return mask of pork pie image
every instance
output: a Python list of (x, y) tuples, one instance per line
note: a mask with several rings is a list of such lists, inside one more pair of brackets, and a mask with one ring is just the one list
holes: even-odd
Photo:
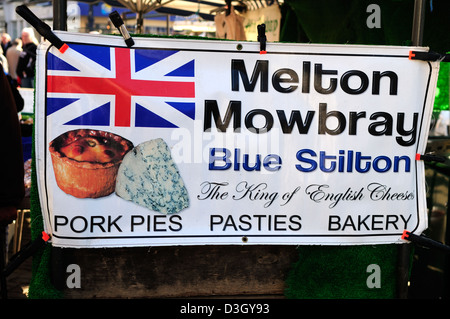
[(189, 199), (187, 190), (176, 165), (171, 156), (170, 150), (164, 139), (158, 138), (140, 144), (131, 151), (126, 154), (120, 167), (118, 172), (116, 184), (116, 194), (120, 197), (152, 210), (165, 214), (170, 214), (177, 213), (189, 206)]
[(79, 129), (66, 132), (53, 140), (49, 146), (55, 176), (58, 187), (66, 193), (78, 198), (96, 198), (106, 196), (114, 192), (117, 172), (125, 154), (133, 148), (133, 143), (122, 137), (109, 132), (86, 129)]

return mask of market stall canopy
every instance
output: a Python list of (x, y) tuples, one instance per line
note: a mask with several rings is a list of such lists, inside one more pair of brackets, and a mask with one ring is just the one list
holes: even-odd
[(230, 3), (237, 10), (242, 12), (250, 8), (257, 8), (269, 6), (280, 1), (274, 0), (256, 1), (252, 0), (240, 1), (235, 0), (231, 1), (219, 0), (209, 0), (205, 1), (191, 0), (106, 0), (102, 1), (96, 0), (80, 0), (80, 2), (96, 3), (103, 2), (114, 7), (125, 7), (136, 13), (140, 12), (144, 14), (153, 11), (161, 13), (183, 16), (188, 16), (193, 14), (197, 14), (202, 18), (213, 22), (215, 13), (222, 12), (227, 10), (227, 3)]
[(138, 33), (142, 33), (144, 15), (152, 11), (155, 11), (159, 13), (176, 15), (181, 16), (187, 16), (195, 14), (201, 17), (202, 19), (212, 21), (214, 20), (214, 13), (228, 10), (229, 6), (232, 5), (236, 10), (241, 11), (247, 10), (247, 6), (254, 7), (265, 7), (277, 2), (276, 0), (256, 1), (247, 1), (213, 0), (204, 1), (192, 0), (106, 0), (102, 1), (96, 0), (80, 0), (80, 2), (85, 2), (93, 4), (103, 2), (114, 7), (125, 7), (137, 15), (136, 32)]

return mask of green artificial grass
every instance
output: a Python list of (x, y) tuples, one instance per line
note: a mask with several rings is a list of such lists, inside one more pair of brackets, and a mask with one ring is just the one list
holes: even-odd
[[(32, 277), (30, 283), (28, 295), (28, 299), (59, 299), (64, 295), (59, 290), (55, 289), (51, 283), (50, 267), (51, 261), (51, 244), (49, 243), (39, 249), (32, 257)], [(32, 153), (31, 176), (30, 205), (31, 235), (31, 239), (34, 240), (42, 236), (42, 232), (44, 231), (43, 218), (40, 203), (37, 182), (36, 166), (35, 143), (35, 134), (33, 129), (32, 140)]]
[(449, 110), (449, 104), (450, 96), (449, 98), (450, 78), (450, 63), (441, 63), (439, 73), (437, 85), (436, 94), (434, 105), (434, 111)]
[[(396, 270), (398, 249), (397, 245), (375, 245), (373, 246), (302, 246), (298, 248), (299, 259), (293, 266), (286, 281), (285, 297), (292, 299), (374, 299), (380, 298), (385, 299), (396, 298), (397, 293), (396, 282)], [(372, 282), (370, 277), (374, 272), (368, 265), (375, 265), (379, 266), (380, 287), (371, 287), (366, 281)]]

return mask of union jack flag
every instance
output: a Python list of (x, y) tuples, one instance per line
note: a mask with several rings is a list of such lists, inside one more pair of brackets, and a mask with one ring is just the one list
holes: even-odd
[(47, 83), (46, 116), (58, 115), (62, 125), (135, 127), (179, 127), (185, 120), (195, 120), (195, 60), (184, 52), (175, 50), (135, 49), (84, 44), (69, 44), (69, 49), (63, 55), (53, 48), (47, 53)]

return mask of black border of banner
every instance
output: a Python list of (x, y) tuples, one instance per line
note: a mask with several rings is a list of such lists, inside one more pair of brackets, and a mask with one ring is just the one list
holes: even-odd
[[(281, 237), (288, 238), (311, 238), (324, 237), (328, 238), (333, 237), (337, 238), (342, 237), (379, 237), (402, 236), (403, 230), (398, 231), (400, 232), (376, 234), (272, 234), (247, 234), (249, 233), (218, 235), (220, 234), (204, 235), (166, 235), (114, 236), (61, 236), (55, 233), (50, 234), (55, 238), (73, 240), (93, 240), (100, 239), (104, 240), (121, 239), (149, 239), (186, 238), (243, 238), (277, 238)], [(409, 59), (409, 55), (369, 54), (330, 53), (290, 52), (274, 51), (266, 52), (267, 55), (294, 55), (325, 56), (365, 57), (370, 58), (405, 58)], [(259, 51), (214, 50), (196, 49), (186, 49), (151, 47), (134, 47), (131, 49), (168, 50), (188, 51), (201, 52), (211, 52), (230, 53), (238, 55), (242, 53), (260, 55)], [(53, 230), (53, 222), (49, 207), (48, 183), (47, 164), (48, 160), (47, 151), (44, 151), (44, 169), (46, 212), (48, 216), (49, 226)], [(422, 109), (422, 115), (420, 121), (420, 128), (417, 135), (421, 137), (423, 130), (424, 118), (432, 72), (432, 65), (428, 61), (429, 72)], [(160, 245), (185, 245), (182, 243), (168, 243), (164, 242), (160, 243), (145, 243), (130, 245), (130, 243), (120, 242), (122, 243), (115, 243), (114, 247), (119, 246)], [(45, 114), (47, 110), (47, 56), (52, 44), (47, 49), (45, 56)], [(261, 242), (253, 243), (249, 239), (247, 244), (282, 245), (302, 244), (301, 242), (297, 243), (279, 242)], [(205, 245), (244, 244), (244, 242), (229, 243), (217, 242), (211, 243), (195, 242), (191, 242), (187, 245)], [(413, 233), (418, 227), (420, 223), (419, 204), (419, 196), (416, 196), (416, 207), (417, 223), (415, 227), (409, 231)], [(415, 187), (417, 193), (419, 188), (417, 174), (417, 159), (414, 164), (416, 177), (416, 183)], [(47, 140), (47, 118), (45, 115), (44, 135), (45, 144)], [(303, 244), (313, 245), (326, 244), (324, 243), (306, 242)], [(76, 41), (67, 42), (70, 48), (70, 44), (83, 44)], [(106, 46), (102, 44), (88, 43), (89, 45), (100, 46)], [(416, 153), (418, 153), (419, 141), (416, 146)], [(423, 63), (423, 61), (412, 61), (412, 63)], [(99, 246), (110, 247), (107, 245), (102, 245), (96, 244), (95, 247)], [(90, 245), (81, 244), (81, 247), (87, 247)], [(363, 243), (354, 243), (350, 242), (347, 244), (365, 244)], [(113, 48), (122, 46), (109, 45)], [(66, 245), (60, 245), (70, 247), (75, 245)]]

